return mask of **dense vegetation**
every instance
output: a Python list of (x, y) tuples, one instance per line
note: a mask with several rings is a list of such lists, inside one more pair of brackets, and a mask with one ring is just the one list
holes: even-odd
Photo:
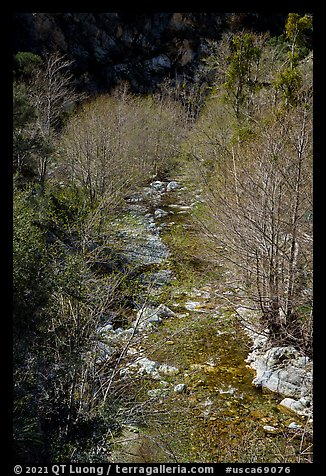
[(101, 442), (105, 433), (117, 431), (123, 418), (110, 397), (115, 384), (111, 377), (117, 356), (113, 356), (108, 366), (101, 365), (97, 328), (103, 316), (113, 314), (122, 321), (142, 288), (131, 288), (136, 273), (125, 261), (109, 232), (111, 219), (119, 215), (125, 196), (156, 177), (164, 177), (177, 167), (202, 193), (203, 203), (197, 207), (195, 215), (205, 254), (212, 260), (221, 259), (221, 249), (237, 290), (231, 303), (243, 302), (260, 312), (262, 327), (268, 328), (273, 343), (294, 345), (308, 355), (312, 354), (312, 55), (305, 45), (305, 32), (311, 28), (311, 17), (289, 14), (283, 37), (275, 38), (246, 32), (224, 36), (205, 61), (206, 84), (165, 84), (160, 93), (146, 97), (132, 95), (124, 83), (111, 95), (88, 98), (74, 92), (69, 73), (70, 63), (57, 53), (44, 59), (23, 51), (14, 57), (14, 114), (13, 118), (14, 202), (13, 284), (14, 292), (14, 435), (16, 457), (25, 462), (68, 461), (77, 448), (89, 459), (96, 442)]

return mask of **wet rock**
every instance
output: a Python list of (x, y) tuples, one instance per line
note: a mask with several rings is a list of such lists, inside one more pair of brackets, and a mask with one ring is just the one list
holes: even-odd
[(231, 395), (235, 394), (236, 390), (237, 389), (233, 388), (230, 384), (226, 390), (222, 389), (219, 389), (219, 393), (222, 394), (229, 394)]
[(161, 377), (158, 371), (159, 364), (156, 362), (151, 360), (146, 357), (143, 357), (138, 359), (137, 358), (136, 362), (129, 366), (132, 368), (138, 368), (138, 374), (142, 375), (146, 374), (155, 379), (157, 379), (161, 380)]
[(159, 364), (158, 362), (151, 360), (146, 357), (139, 357), (136, 361), (128, 366), (128, 373), (135, 371), (140, 375), (147, 375), (155, 379), (162, 381), (162, 377), (161, 374), (168, 375), (175, 374), (179, 372), (177, 368), (164, 363), (165, 364)]
[(193, 311), (193, 310), (197, 310), (201, 305), (201, 303), (197, 301), (187, 301), (184, 306), (185, 308), (185, 309)]

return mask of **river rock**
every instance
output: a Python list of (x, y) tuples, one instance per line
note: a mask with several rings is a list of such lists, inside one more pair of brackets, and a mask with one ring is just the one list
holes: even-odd
[(201, 306), (202, 303), (197, 301), (187, 301), (184, 306), (185, 308), (186, 309), (190, 311), (198, 310), (199, 306)]
[(114, 350), (113, 348), (105, 343), (100, 341), (100, 342), (97, 343), (97, 357), (96, 362), (99, 363), (100, 363), (110, 358)]
[(137, 373), (141, 375), (145, 375), (146, 374), (152, 378), (162, 381), (161, 374), (168, 375), (175, 374), (179, 372), (177, 368), (164, 363), (160, 365), (158, 362), (151, 360), (146, 357), (138, 357), (135, 362), (128, 366), (128, 372), (132, 371), (138, 368)]
[(175, 181), (172, 181), (168, 183), (166, 187), (166, 191), (168, 192), (176, 190), (180, 188), (181, 187), (179, 183)]
[(129, 366), (132, 368), (138, 368), (138, 372), (141, 376), (142, 375), (146, 374), (155, 379), (157, 379), (161, 380), (161, 377), (158, 371), (159, 364), (156, 362), (151, 360), (146, 357), (142, 357), (137, 359), (134, 363)]
[(147, 282), (149, 282), (154, 286), (159, 287), (164, 285), (170, 282), (172, 275), (172, 271), (168, 269), (161, 269), (163, 270), (154, 271), (150, 273), (147, 273), (147, 274), (144, 281), (146, 281), (146, 277), (147, 278)]
[(137, 235), (131, 231), (127, 245), (125, 249), (125, 254), (129, 261), (134, 264), (144, 265), (155, 264), (159, 264), (163, 262), (169, 255), (168, 249), (157, 234), (147, 233), (143, 229), (141, 234)]
[(155, 181), (150, 184), (151, 189), (155, 191), (160, 193), (164, 193), (166, 190), (166, 184), (164, 182), (160, 181)]
[(162, 322), (162, 318), (158, 316), (157, 312), (157, 308), (156, 308), (152, 306), (147, 306), (137, 312), (137, 316), (136, 321), (132, 324), (135, 326), (137, 325), (138, 330), (142, 330), (147, 329), (155, 326), (161, 323)]
[(181, 384), (177, 384), (174, 388), (174, 392), (178, 393), (182, 393), (186, 391), (187, 389), (187, 385), (183, 383), (179, 383)]
[(156, 209), (158, 210), (155, 210), (154, 214), (155, 218), (159, 219), (164, 217), (164, 216), (168, 215), (168, 212), (165, 211), (161, 209)]
[(176, 315), (175, 312), (170, 309), (165, 305), (164, 304), (160, 304), (157, 309), (156, 312), (157, 315), (162, 318), (166, 318), (173, 317)]
[(171, 374), (175, 374), (179, 373), (179, 369), (175, 367), (164, 363), (164, 364), (159, 365), (158, 370), (161, 373), (167, 375)]
[(288, 428), (294, 430), (298, 430), (302, 428), (302, 425), (299, 424), (295, 422), (291, 422), (288, 426)]
[(312, 385), (312, 363), (308, 357), (302, 355), (292, 346), (286, 347), (272, 347), (264, 353), (256, 356), (255, 360), (251, 363), (251, 367), (256, 370), (256, 376), (252, 383), (258, 387), (262, 387), (287, 397), (295, 398), (299, 398), (310, 394)]
[(276, 434), (278, 433), (278, 429), (275, 427), (270, 425), (266, 425), (264, 426), (263, 427), (264, 431), (269, 434)]
[(166, 306), (162, 304), (157, 307), (152, 306), (148, 305), (148, 306), (142, 309), (137, 312), (137, 318), (133, 325), (140, 329), (145, 329), (153, 327), (159, 325), (162, 321), (164, 319), (175, 316), (175, 313)]
[(114, 238), (118, 237), (121, 248), (120, 254), (124, 257), (125, 261), (135, 266), (139, 266), (155, 264), (161, 264), (169, 255), (169, 251), (158, 233), (159, 229), (155, 224), (152, 217), (145, 216), (146, 210), (137, 205), (131, 210), (131, 205), (129, 205), (129, 214), (125, 217), (116, 220), (114, 225), (116, 229)]
[(113, 325), (109, 323), (99, 328), (99, 332), (100, 334), (104, 334), (112, 332), (114, 332)]
[(313, 375), (313, 364), (309, 357), (305, 356), (292, 346), (274, 347), (268, 348), (268, 330), (258, 329), (257, 326), (259, 319), (257, 312), (247, 308), (239, 307), (236, 312), (240, 319), (245, 331), (253, 343), (253, 349), (246, 359), (250, 367), (256, 371), (256, 376), (253, 381), (253, 385), (278, 393), (286, 398), (281, 402), (281, 406), (297, 413), (301, 415), (312, 416), (312, 406), (311, 402)]
[(292, 398), (284, 398), (280, 403), (279, 405), (282, 410), (282, 406), (285, 410), (289, 410), (299, 415), (304, 416), (311, 417), (312, 413), (312, 407), (311, 402), (309, 399), (305, 398), (301, 398), (297, 400), (296, 400)]

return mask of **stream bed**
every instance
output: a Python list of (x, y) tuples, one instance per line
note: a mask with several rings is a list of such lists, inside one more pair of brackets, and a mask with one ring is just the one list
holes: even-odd
[[(145, 246), (146, 264), (151, 263), (160, 268), (156, 273), (167, 276), (166, 283), (169, 289), (168, 308), (171, 312), (151, 321), (151, 325), (140, 330), (135, 342), (131, 342), (128, 354), (137, 356), (136, 363), (129, 374), (129, 378), (137, 378), (137, 402), (134, 415), (125, 425), (121, 437), (110, 442), (111, 448), (110, 461), (130, 463), (191, 462), (211, 463), (226, 462), (298, 462), (298, 455), (305, 451), (309, 452), (309, 444), (302, 439), (305, 419), (291, 413), (285, 413), (279, 406), (279, 395), (265, 393), (251, 384), (255, 374), (247, 365), (245, 360), (251, 348), (251, 342), (236, 319), (234, 311), (220, 298), (221, 277), (214, 279), (202, 273), (197, 284), (192, 280), (192, 286), (175, 277), (175, 268), (171, 266), (173, 251), (166, 242), (159, 246), (161, 236), (168, 236), (173, 227), (184, 227), (185, 232), (191, 228), (190, 205), (184, 199), (183, 189), (175, 186), (168, 195), (156, 194), (150, 210), (139, 203), (141, 199), (130, 199), (130, 210), (133, 215), (134, 229), (125, 232), (127, 245), (130, 252), (128, 236), (141, 237), (135, 245), (135, 255), (139, 256), (139, 247)], [(149, 260), (148, 242), (153, 244), (157, 259)], [(147, 232), (141, 229), (143, 216)], [(150, 307), (148, 303), (142, 309), (145, 316), (146, 306)]]

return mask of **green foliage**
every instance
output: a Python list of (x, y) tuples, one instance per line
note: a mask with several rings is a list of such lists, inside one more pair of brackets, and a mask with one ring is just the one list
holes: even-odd
[(32, 177), (36, 174), (35, 165), (32, 155), (38, 141), (33, 135), (31, 129), (36, 118), (34, 109), (32, 107), (28, 98), (26, 87), (23, 83), (18, 83), (14, 82), (13, 87), (13, 153), (14, 171), (20, 175)]
[[(236, 306), (242, 292), (256, 307), (258, 300), (263, 310), (265, 306), (269, 327), (273, 341), (293, 344), (305, 352), (311, 342), (310, 326), (311, 316), (303, 315), (304, 326), (294, 316), (300, 315), (300, 306), (306, 306), (309, 300), (311, 284), (309, 271), (307, 280), (303, 282), (301, 268), (303, 261), (307, 270), (312, 266), (311, 255), (308, 246), (311, 229), (306, 219), (307, 210), (311, 210), (311, 134), (312, 56), (300, 62), (302, 51), (297, 50), (303, 43), (300, 38), (310, 25), (310, 20), (306, 18), (301, 24), (299, 16), (291, 16), (289, 20), (287, 36), (267, 41), (260, 41), (261, 50), (252, 51), (251, 47), (259, 40), (243, 35), (228, 38), (221, 46), (228, 54), (214, 53), (215, 65), (220, 75), (227, 77), (224, 86), (228, 94), (227, 100), (223, 102), (223, 91), (216, 80), (217, 87), (197, 121), (187, 142), (191, 163), (186, 165), (189, 179), (201, 190), (202, 199), (206, 201), (203, 212), (195, 216), (202, 231), (202, 240), (207, 243), (205, 254), (216, 258), (239, 278), (239, 296), (233, 297)], [(255, 81), (251, 82), (249, 78), (258, 78), (259, 87), (255, 87)], [(303, 287), (307, 292), (306, 296), (301, 295)], [(285, 323), (281, 321), (285, 309)], [(229, 64), (223, 60), (227, 57)]]
[(232, 138), (230, 140), (230, 144), (233, 145), (239, 145), (247, 143), (251, 141), (255, 138), (256, 132), (252, 126), (250, 125), (243, 124), (239, 126), (234, 126), (234, 134)]
[(276, 89), (281, 95), (283, 103), (286, 107), (291, 107), (297, 105), (300, 100), (300, 91), (303, 83), (302, 72), (299, 68), (300, 61), (307, 52), (307, 50), (304, 46), (304, 31), (312, 29), (312, 19), (310, 15), (305, 15), (302, 17), (296, 13), (289, 13), (285, 27), (286, 39), (290, 42), (288, 46), (288, 59), (286, 64), (276, 76), (274, 81), (274, 85)]
[(281, 93), (286, 105), (293, 105), (297, 104), (298, 96), (298, 92), (302, 84), (302, 77), (300, 73), (297, 68), (288, 67), (280, 72), (275, 81), (275, 88)]
[(286, 38), (284, 34), (282, 34), (278, 36), (274, 36), (267, 40), (267, 45), (268, 45), (274, 48), (278, 48), (284, 55), (285, 57), (287, 50), (287, 43)]
[(286, 37), (290, 42), (289, 54), (289, 58), (290, 68), (292, 69), (298, 65), (299, 60), (303, 57), (305, 52), (308, 51), (304, 47), (305, 44), (304, 39), (304, 34), (305, 30), (312, 30), (312, 17), (309, 15), (305, 15), (302, 17), (297, 13), (289, 13), (285, 27)]
[(239, 116), (241, 109), (248, 100), (249, 96), (257, 87), (257, 85), (252, 74), (253, 65), (259, 61), (261, 54), (261, 49), (254, 43), (254, 36), (250, 33), (242, 33), (231, 38), (230, 47), (231, 52), (227, 59), (229, 63), (228, 69), (226, 73), (226, 78), (225, 87), (228, 95), (227, 98), (233, 104), (237, 117)]
[(29, 100), (25, 84), (21, 83), (13, 82), (13, 126), (14, 130), (25, 126), (34, 120), (35, 120), (35, 112)]
[(228, 58), (230, 65), (227, 74), (228, 79), (227, 83), (236, 81), (240, 81), (245, 78), (250, 79), (247, 74), (251, 72), (250, 71), (251, 65), (253, 61), (257, 61), (260, 57), (261, 53), (260, 49), (254, 44), (254, 35), (247, 33), (242, 34), (234, 36), (231, 40), (230, 45), (231, 53)]
[(54, 185), (50, 183), (45, 190), (45, 200), (47, 204), (46, 215), (49, 225), (60, 233), (73, 232), (78, 232), (84, 221), (87, 217), (90, 210), (90, 205), (84, 190), (73, 185), (63, 187), (56, 184)]
[(292, 44), (295, 44), (299, 46), (304, 43), (304, 37), (303, 32), (306, 30), (311, 30), (313, 25), (312, 22), (312, 16), (307, 14), (302, 17), (297, 13), (289, 13), (285, 26), (286, 38), (290, 40)]
[(35, 67), (39, 67), (42, 63), (41, 57), (37, 55), (30, 52), (18, 52), (13, 58), (13, 68), (14, 78), (25, 81), (31, 78), (33, 74)]
[(38, 225), (38, 214), (36, 209), (32, 206), (33, 198), (33, 189), (29, 188), (24, 191), (17, 191), (14, 196), (13, 237), (13, 277), (14, 309), (15, 323), (19, 323), (19, 326), (26, 327), (31, 327), (34, 320), (40, 311), (46, 304), (50, 285), (47, 260), (44, 234)]

